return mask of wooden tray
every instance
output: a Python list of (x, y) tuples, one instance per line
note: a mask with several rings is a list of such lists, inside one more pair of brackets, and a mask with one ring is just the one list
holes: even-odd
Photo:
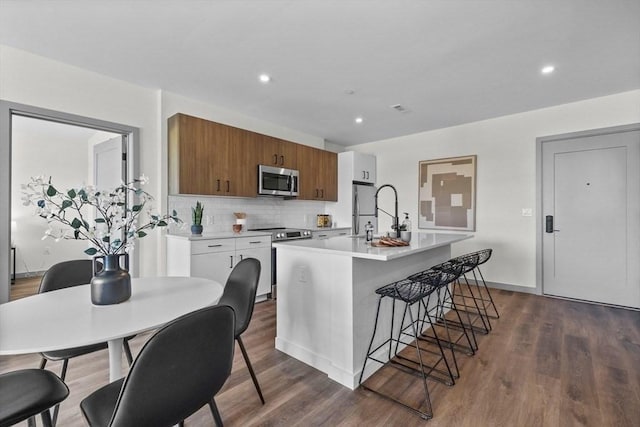
[(409, 243), (400, 239), (394, 238), (381, 238), (380, 240), (374, 241), (371, 242), (371, 246), (378, 247), (396, 247), (409, 246)]

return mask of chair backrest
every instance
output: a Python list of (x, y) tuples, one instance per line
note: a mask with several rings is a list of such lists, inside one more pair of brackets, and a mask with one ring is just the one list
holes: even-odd
[(236, 316), (236, 336), (240, 336), (247, 328), (250, 322), (252, 316), (261, 270), (261, 264), (257, 259), (251, 258), (245, 258), (236, 265), (232, 271), (227, 281), (221, 298), (218, 304), (227, 305), (233, 308)]
[(55, 264), (48, 269), (42, 277), (38, 293), (47, 292), (90, 283), (93, 276), (93, 261), (88, 259), (81, 259), (62, 262)]
[(109, 425), (121, 427), (157, 426), (168, 426), (177, 424), (210, 402), (226, 381), (231, 372), (234, 348), (234, 326), (235, 322), (233, 310), (229, 306), (218, 305), (204, 308), (180, 317), (165, 326), (152, 336), (142, 349), (131, 367), (122, 387), (111, 421)]

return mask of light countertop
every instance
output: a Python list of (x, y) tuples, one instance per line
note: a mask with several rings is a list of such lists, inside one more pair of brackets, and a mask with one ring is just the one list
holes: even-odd
[(356, 238), (341, 236), (325, 239), (318, 239), (298, 240), (283, 242), (272, 242), (276, 248), (293, 248), (306, 251), (322, 253), (328, 253), (375, 260), (384, 261), (395, 259), (447, 245), (464, 240), (472, 238), (472, 234), (433, 233), (425, 232), (413, 232), (411, 241), (409, 246), (399, 247), (373, 247), (367, 244), (363, 236)]

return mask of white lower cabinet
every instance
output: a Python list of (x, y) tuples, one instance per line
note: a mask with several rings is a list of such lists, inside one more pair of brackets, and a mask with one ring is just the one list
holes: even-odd
[(167, 235), (167, 275), (172, 276), (183, 276), (200, 277), (215, 280), (224, 285), (235, 265), (243, 259), (249, 257), (258, 259), (261, 264), (261, 274), (258, 286), (257, 295), (265, 295), (271, 291), (271, 236), (238, 237), (192, 240), (188, 237)]

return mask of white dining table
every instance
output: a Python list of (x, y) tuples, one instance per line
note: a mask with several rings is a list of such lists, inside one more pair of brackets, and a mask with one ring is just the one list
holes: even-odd
[(119, 304), (100, 306), (91, 304), (90, 284), (43, 293), (6, 303), (0, 305), (0, 355), (14, 355), (59, 350), (104, 342), (108, 342), (110, 382), (122, 377), (122, 346), (124, 337), (155, 329), (180, 316), (218, 302), (223, 292), (223, 285), (218, 282), (201, 278), (181, 277), (146, 277), (132, 279), (132, 294), (130, 299)]

